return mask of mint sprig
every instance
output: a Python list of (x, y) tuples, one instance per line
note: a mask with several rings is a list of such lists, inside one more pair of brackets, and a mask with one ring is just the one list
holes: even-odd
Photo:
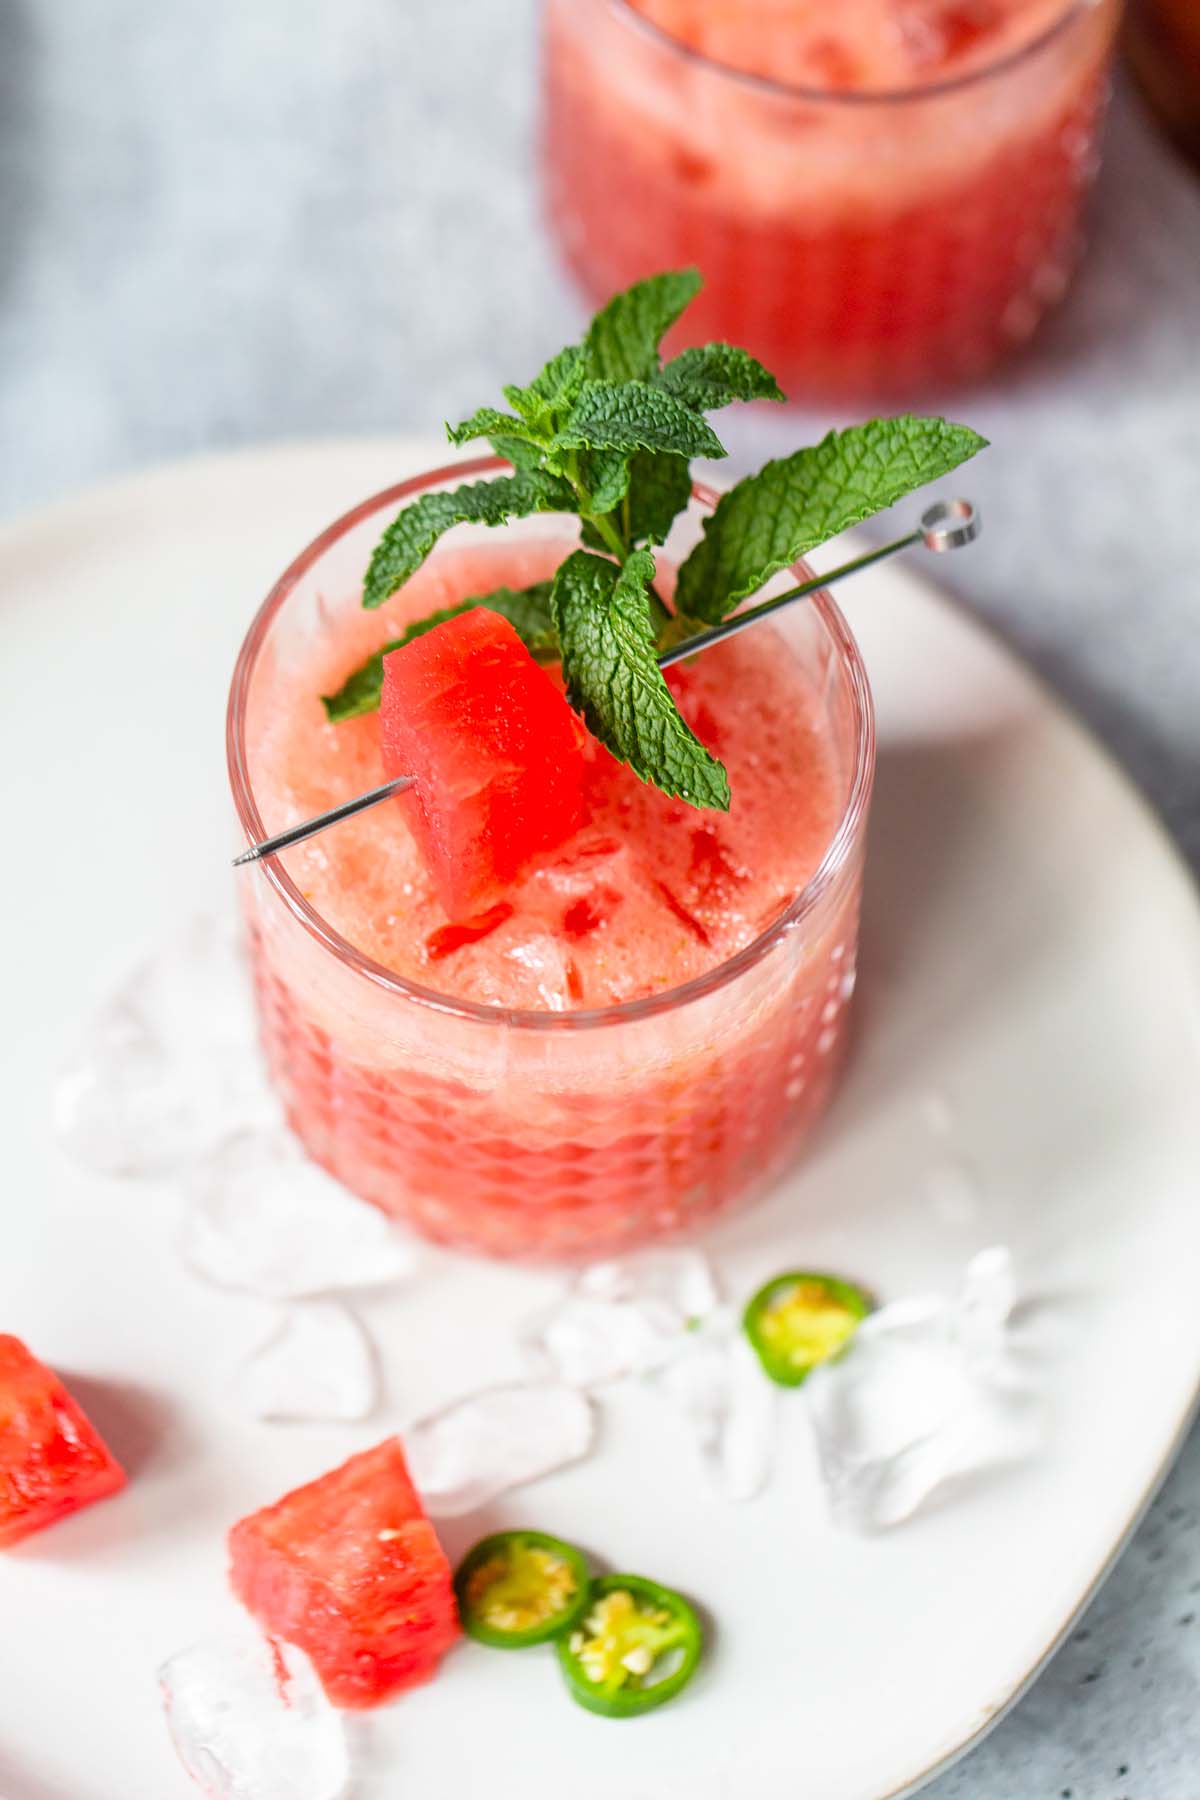
[(622, 566), (588, 551), (575, 551), (559, 568), (551, 595), (570, 701), (596, 737), (646, 781), (695, 806), (728, 810), (730, 799), (726, 771), (696, 737), (679, 712), (656, 659), (656, 635), (648, 592), (656, 570), (652, 554), (643, 549), (633, 551)]
[(363, 605), (377, 608), (415, 573), (443, 534), (462, 522), (496, 526), (543, 511), (576, 517), (583, 547), (567, 556), (553, 580), (519, 590), (501, 588), (421, 618), (383, 646), (323, 702), (332, 721), (369, 713), (379, 705), (385, 654), (477, 604), (508, 617), (533, 655), (544, 661), (561, 660), (571, 701), (596, 737), (648, 782), (698, 807), (729, 806), (727, 774), (682, 719), (656, 658), (664, 649), (725, 616), (773, 575), (819, 544), (954, 468), (986, 445), (976, 432), (940, 419), (902, 415), (836, 432), (740, 481), (722, 497), (678, 571), (673, 613), (656, 592), (652, 547), (663, 544), (691, 496), (690, 459), (726, 455), (705, 415), (734, 402), (784, 398), (774, 377), (746, 350), (720, 342), (686, 349), (663, 365), (659, 343), (701, 286), (695, 269), (655, 275), (612, 299), (594, 319), (582, 342), (561, 349), (530, 382), (502, 390), (510, 411), (486, 405), (447, 432), (455, 445), (483, 438), (512, 465), (512, 474), (423, 495), (392, 520), (375, 551), (364, 582)]

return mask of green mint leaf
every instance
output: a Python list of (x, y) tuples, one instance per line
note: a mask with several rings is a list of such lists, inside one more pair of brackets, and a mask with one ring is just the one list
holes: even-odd
[(672, 452), (684, 456), (722, 457), (727, 453), (707, 422), (674, 396), (642, 380), (631, 380), (620, 383), (586, 380), (564, 425), (549, 442), (550, 466), (563, 467), (564, 453), (580, 449), (633, 451), (637, 449)]
[(593, 320), (585, 341), (589, 374), (615, 382), (645, 379), (657, 370), (659, 341), (699, 291), (703, 281), (695, 268), (656, 274), (614, 297)]
[(727, 492), (703, 524), (703, 535), (679, 569), (675, 602), (681, 611), (713, 623), (772, 576), (817, 545), (945, 474), (986, 446), (986, 441), (968, 428), (939, 419), (901, 415), (830, 433), (817, 445), (768, 464)]
[(582, 550), (574, 552), (560, 567), (553, 583), (552, 604), (571, 704), (579, 710), (592, 733), (644, 780), (691, 804), (728, 810), (729, 792), (725, 770), (701, 744), (681, 716), (656, 660), (655, 635), (648, 590), (656, 569), (649, 551), (633, 551), (623, 567)]
[[(611, 513), (610, 520), (616, 532), (634, 546), (644, 543), (661, 544), (665, 542), (675, 519), (690, 499), (692, 482), (687, 458), (670, 453), (639, 451), (627, 459), (628, 497), (626, 508), (620, 513)], [(593, 548), (609, 550), (609, 543), (586, 519), (582, 529), (583, 542)], [(582, 465), (588, 453), (582, 453), (580, 459)]]
[(363, 606), (376, 609), (414, 574), (442, 534), (461, 522), (476, 522), (495, 527), (512, 518), (545, 511), (576, 511), (576, 498), (569, 485), (548, 474), (520, 470), (514, 475), (464, 485), (456, 489), (425, 494), (405, 509), (389, 525), (373, 552), (364, 585)]
[(566, 347), (550, 360), (534, 380), (525, 387), (509, 385), (503, 388), (504, 396), (518, 414), (537, 431), (551, 430), (555, 413), (569, 409), (587, 372), (587, 358), (583, 346), (572, 345)]
[(542, 443), (532, 428), (519, 418), (490, 407), (481, 407), (469, 418), (456, 426), (446, 425), (447, 437), (452, 444), (458, 446), (481, 437), (493, 439), (498, 435), (527, 445), (540, 456)]
[(321, 696), (329, 723), (337, 723), (376, 711), (380, 705), (383, 677), (383, 657), (407, 641), (407, 633), (405, 638), (397, 638), (387, 642), (350, 675), (335, 693)]
[(486, 437), (494, 451), (518, 469), (529, 472), (541, 469), (544, 458), (544, 442), (535, 430), (522, 419), (490, 407), (483, 407), (458, 426), (446, 425), (448, 439), (457, 446), (481, 437)]
[(544, 450), (540, 444), (497, 433), (489, 436), (489, 443), (496, 454), (511, 464), (517, 471), (534, 472), (541, 470), (544, 459)]
[(647, 590), (647, 600), (650, 612), (651, 627), (657, 653), (663, 646), (663, 634), (671, 623), (674, 616), (668, 609), (652, 584)]
[(640, 451), (633, 457), (630, 468), (629, 507), (629, 535), (632, 543), (637, 544), (645, 540), (653, 544), (664, 543), (675, 519), (690, 501), (692, 484), (687, 458), (675, 454)]
[(337, 693), (321, 697), (329, 720), (334, 723), (378, 710), (382, 690), (384, 657), (450, 619), (476, 607), (483, 607), (507, 617), (536, 661), (551, 662), (558, 660), (558, 641), (550, 604), (552, 583), (545, 580), (518, 591), (505, 586), (436, 611), (410, 624), (401, 636), (392, 639), (349, 676)]
[(627, 450), (596, 450), (579, 452), (577, 470), (578, 478), (590, 502), (589, 509), (593, 514), (608, 514), (620, 504), (629, 488), (631, 455)]
[(735, 400), (744, 401), (763, 399), (782, 401), (786, 398), (774, 376), (745, 350), (725, 343), (715, 342), (701, 347), (689, 348), (664, 366), (655, 382), (695, 410), (701, 412), (722, 407)]

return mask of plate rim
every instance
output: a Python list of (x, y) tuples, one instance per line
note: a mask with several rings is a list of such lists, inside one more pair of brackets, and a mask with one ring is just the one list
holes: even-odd
[(930, 1784), (972, 1754), (1006, 1718), (1032, 1688), (1068, 1639), (1127, 1551), (1172, 1470), (1189, 1435), (1200, 1417), (1200, 1376), (1170, 1446), (1137, 1501), (1125, 1525), (1072, 1612), (1026, 1672), (1019, 1676), (1007, 1695), (998, 1702), (985, 1720), (960, 1744), (900, 1786), (883, 1791), (875, 1800), (915, 1800)]

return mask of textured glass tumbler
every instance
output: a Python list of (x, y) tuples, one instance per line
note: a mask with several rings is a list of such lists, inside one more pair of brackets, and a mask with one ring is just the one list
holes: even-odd
[(624, 0), (544, 0), (542, 166), (549, 219), (571, 269), (595, 302), (656, 270), (696, 263), (707, 282), (677, 335), (678, 343), (725, 339), (751, 349), (777, 375), (790, 398), (838, 401), (911, 396), (980, 375), (1031, 332), (1065, 290), (1081, 249), (1081, 208), (1095, 168), (1118, 0), (1069, 0), (1053, 27), (1028, 46), (960, 79), (894, 93), (813, 91), (790, 87), (717, 64), (653, 27)]
[[(698, 1225), (765, 1187), (790, 1158), (832, 1094), (844, 1053), (847, 1006), (853, 987), (864, 836), (874, 768), (874, 729), (869, 689), (857, 647), (833, 600), (820, 594), (788, 614), (781, 630), (817, 696), (837, 775), (839, 823), (811, 880), (770, 928), (731, 960), (684, 986), (636, 1001), (573, 1013), (504, 1010), (445, 996), (401, 978), (362, 955), (317, 914), (276, 859), (247, 872), (242, 890), (262, 1036), (271, 1074), (293, 1129), (312, 1156), (352, 1190), (433, 1239), (495, 1255), (551, 1259), (601, 1254)], [(267, 678), (359, 606), (363, 571), (382, 526), (413, 496), (504, 465), (481, 459), (406, 482), (366, 502), (330, 527), (281, 577), (252, 624), (236, 666), (228, 711), (228, 755), (235, 806), (247, 838), (265, 835), (255, 788), (254, 741)], [(684, 555), (715, 497), (700, 488), (663, 553), (668, 560)], [(568, 523), (542, 517), (503, 528), (542, 539)]]

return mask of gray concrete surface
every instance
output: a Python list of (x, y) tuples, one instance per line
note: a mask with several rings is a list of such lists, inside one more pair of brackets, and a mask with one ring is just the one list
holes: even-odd
[[(530, 139), (535, 76), (535, 0), (168, 0), (0, 0), (0, 518), (57, 498), (88, 482), (201, 448), (362, 430), (427, 429), (491, 396), (500, 381), (531, 372), (583, 316), (539, 230)], [(984, 430), (997, 446), (969, 484), (987, 511), (987, 547), (947, 569), (964, 601), (1007, 635), (1084, 714), (1161, 809), (1195, 866), (1200, 852), (1200, 185), (1160, 147), (1130, 96), (1118, 96), (1088, 262), (1071, 298), (1030, 353), (995, 384), (953, 398), (953, 411)], [(1200, 1792), (1200, 1441), (1193, 1439), (1147, 1523), (1085, 1620), (1025, 1700), (979, 1751), (928, 1790), (938, 1800), (1196, 1800)], [(735, 429), (735, 466), (775, 452), (821, 421), (750, 416)]]

